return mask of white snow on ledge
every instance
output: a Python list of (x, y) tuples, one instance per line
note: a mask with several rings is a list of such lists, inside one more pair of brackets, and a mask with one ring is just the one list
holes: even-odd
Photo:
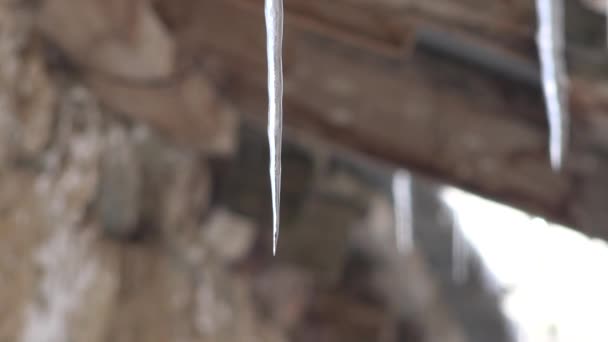
[(608, 245), (601, 240), (593, 239), (565, 227), (550, 223), (541, 218), (531, 216), (518, 210), (490, 201), (451, 187), (445, 187), (439, 195), (453, 211), (455, 218), (467, 239), (480, 256), (500, 286), (507, 290), (503, 303), (504, 313), (514, 323), (518, 342), (608, 342)]

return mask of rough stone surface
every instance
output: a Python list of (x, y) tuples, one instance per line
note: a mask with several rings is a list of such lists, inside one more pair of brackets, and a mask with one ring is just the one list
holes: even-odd
[(145, 81), (167, 78), (174, 73), (175, 48), (173, 40), (156, 13), (151, 7), (149, 1), (83, 0), (42, 0), (37, 15), (37, 23), (43, 33), (51, 38), (63, 49), (67, 51), (73, 59), (84, 67), (103, 72), (118, 78)]
[[(387, 341), (447, 341), (461, 341), (457, 327), (461, 321), (445, 314), (446, 308), (467, 305), (441, 296), (455, 294), (436, 284), (430, 264), (439, 259), (439, 275), (445, 265), (431, 226), (425, 250), (406, 261), (395, 252), (390, 203), (382, 193), (387, 175), (333, 157), (334, 149), (285, 139), (282, 198), (283, 224), (278, 257), (271, 258), (266, 133), (254, 124), (243, 124), (237, 137), (237, 113), (222, 100), (221, 93), (205, 72), (175, 74), (161, 81), (148, 81), (172, 71), (167, 50), (150, 57), (150, 43), (159, 42), (157, 49), (171, 48), (164, 35), (144, 39), (140, 36), (162, 32), (159, 19), (140, 19), (150, 14), (151, 1), (45, 0), (27, 4), (40, 11), (33, 18), (28, 8), (0, 0), (0, 242), (0, 341), (36, 342), (169, 341)], [(82, 72), (80, 80), (67, 65), (46, 65), (44, 57), (47, 51), (31, 34), (32, 19), (46, 14), (50, 16), (40, 24)], [(87, 47), (89, 37), (109, 33), (129, 32), (121, 44), (110, 38), (88, 53), (99, 53), (97, 60), (71, 51)], [(345, 83), (334, 79), (330, 91), (346, 94), (354, 90)], [(336, 108), (334, 122), (349, 125), (348, 115)], [(483, 297), (468, 311), (457, 311), (469, 314), (486, 304)], [(133, 26), (125, 27), (128, 12), (136, 17)], [(163, 17), (162, 25), (178, 25)], [(81, 11), (82, 16), (70, 17), (72, 11)]]
[(87, 82), (103, 102), (118, 112), (125, 114), (137, 120), (145, 122), (158, 129), (173, 140), (187, 146), (194, 147), (202, 151), (219, 155), (228, 155), (234, 150), (236, 144), (234, 137), (238, 121), (235, 110), (220, 97), (213, 85), (202, 72), (194, 71), (183, 76), (157, 83), (121, 82), (102, 74), (94, 73), (87, 77)]
[(203, 238), (206, 243), (217, 256), (218, 258), (227, 262), (235, 261), (243, 257), (251, 248), (254, 236), (254, 228), (252, 223), (247, 218), (233, 214), (223, 209), (215, 209), (204, 224)]
[(128, 134), (124, 128), (115, 125), (108, 134), (100, 164), (100, 183), (97, 198), (97, 206), (103, 227), (109, 234), (128, 238), (136, 234), (141, 213), (141, 197), (143, 193), (141, 177), (141, 168), (138, 156), (132, 143), (129, 139)]

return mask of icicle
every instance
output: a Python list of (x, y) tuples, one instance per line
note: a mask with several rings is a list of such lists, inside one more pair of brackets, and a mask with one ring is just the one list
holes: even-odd
[(265, 14), (267, 41), (268, 83), (269, 104), (268, 121), (268, 133), (270, 156), (270, 164), (269, 168), (270, 176), (272, 200), (273, 220), (273, 255), (276, 255), (276, 251), (279, 233), (281, 172), (282, 117), (283, 78), (282, 69), (282, 51), (283, 29), (283, 0), (265, 0)]
[(414, 247), (413, 232), (412, 188), (411, 190), (412, 184), (411, 175), (407, 172), (402, 170), (398, 170), (393, 174), (392, 189), (394, 206), (395, 224), (395, 231), (398, 250), (403, 253), (407, 253)]
[(568, 137), (569, 117), (566, 92), (567, 80), (565, 73), (564, 51), (564, 7), (563, 0), (536, 0), (538, 23), (537, 41), (541, 66), (541, 74), (550, 131), (549, 145), (551, 164), (554, 170), (559, 170), (562, 166), (568, 143)]
[(459, 224), (454, 223), (452, 230), (452, 271), (453, 281), (457, 284), (462, 284), (466, 282), (469, 274), (468, 263), (469, 265), (469, 252), (467, 242), (463, 234), (458, 225)]

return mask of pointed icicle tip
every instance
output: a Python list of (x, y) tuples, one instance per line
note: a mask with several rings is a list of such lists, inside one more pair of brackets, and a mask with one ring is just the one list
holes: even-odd
[(536, 0), (538, 24), (537, 40), (541, 70), (541, 78), (549, 127), (549, 151), (551, 166), (557, 173), (562, 167), (569, 142), (569, 124), (570, 116), (568, 110), (568, 81), (566, 72), (564, 52), (565, 41), (564, 16), (564, 5), (563, 0)]
[(560, 172), (562, 167), (562, 158), (563, 158), (561, 150), (556, 151), (556, 149), (551, 149), (550, 152), (550, 158), (552, 170), (556, 172)]
[(413, 216), (412, 181), (410, 173), (403, 170), (396, 170), (393, 175), (392, 189), (394, 208), (394, 219), (397, 247), (400, 253), (407, 254), (414, 248), (413, 229)]
[(281, 178), (281, 156), (282, 134), (282, 115), (283, 81), (282, 58), (283, 24), (283, 0), (265, 0), (265, 12), (268, 73), (268, 96), (269, 100), (268, 121), (268, 136), (270, 160), (269, 166), (273, 217), (273, 255), (276, 255), (279, 231), (280, 198)]
[(276, 256), (276, 252), (278, 243), (278, 230), (276, 230), (273, 234), (273, 256)]
[(559, 114), (553, 114), (549, 116), (549, 125), (550, 129), (549, 136), (549, 155), (551, 166), (554, 172), (560, 172), (564, 164), (567, 152), (567, 147), (569, 143), (569, 114), (563, 103), (564, 99), (560, 99), (561, 104)]

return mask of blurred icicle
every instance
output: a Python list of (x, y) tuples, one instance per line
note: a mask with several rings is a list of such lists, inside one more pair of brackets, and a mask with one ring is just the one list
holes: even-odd
[(412, 187), (412, 181), (410, 173), (403, 170), (397, 170), (393, 175), (392, 190), (394, 206), (395, 224), (395, 230), (398, 250), (403, 253), (409, 253), (412, 249), (414, 245), (413, 232), (413, 220)]
[(283, 0), (265, 0), (265, 13), (267, 46), (268, 78), (269, 109), (268, 116), (268, 133), (270, 157), (270, 163), (269, 167), (271, 187), (273, 218), (273, 255), (276, 255), (276, 251), (279, 233), (280, 205), (281, 171), (282, 120), (283, 75), (282, 68), (283, 13)]
[(469, 274), (469, 251), (466, 239), (458, 224), (454, 223), (452, 230), (452, 271), (453, 281), (457, 284), (463, 284), (467, 281)]
[(542, 82), (550, 131), (549, 144), (550, 157), (552, 168), (557, 171), (561, 169), (565, 156), (568, 143), (569, 117), (567, 101), (567, 78), (565, 73), (564, 50), (564, 7), (563, 0), (536, 0), (538, 24), (537, 41), (541, 67)]

